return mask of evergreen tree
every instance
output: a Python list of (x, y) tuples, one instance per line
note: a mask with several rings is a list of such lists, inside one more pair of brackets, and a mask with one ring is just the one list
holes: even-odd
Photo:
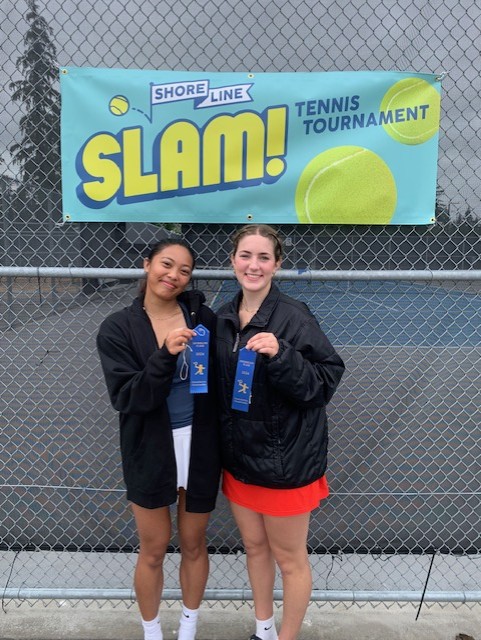
[(435, 213), (436, 219), (437, 224), (445, 224), (450, 223), (450, 205), (447, 199), (443, 188), (438, 185), (437, 184), (436, 191)]
[(23, 79), (11, 82), (9, 89), (13, 90), (12, 99), (23, 103), (24, 113), (20, 120), (22, 142), (13, 144), (10, 149), (15, 163), (20, 166), (22, 178), (27, 190), (38, 193), (39, 187), (45, 194), (53, 190), (60, 191), (60, 95), (55, 86), (58, 80), (58, 73), (56, 61), (56, 48), (52, 41), (53, 32), (44, 18), (39, 15), (36, 0), (27, 0), (28, 10), (26, 17), (29, 27), (24, 38), (25, 52), (17, 59), (16, 67), (23, 74)]

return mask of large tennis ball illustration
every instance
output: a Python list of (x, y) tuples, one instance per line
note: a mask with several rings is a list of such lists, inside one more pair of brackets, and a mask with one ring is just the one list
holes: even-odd
[[(385, 94), (381, 103), (381, 111), (386, 113), (390, 112), (393, 119), (397, 120), (383, 125), (386, 132), (395, 140), (403, 144), (412, 145), (422, 144), (431, 138), (439, 129), (440, 111), (440, 95), (436, 89), (425, 80), (413, 77), (404, 79), (394, 84)], [(394, 117), (397, 112), (398, 116)]]
[(327, 150), (314, 157), (305, 167), (298, 181), (295, 196), (295, 206), (299, 221), (305, 223), (342, 224), (386, 224), (390, 222), (396, 207), (397, 199), (397, 191), (394, 178), (387, 164), (377, 154), (366, 148), (355, 146), (339, 146)]

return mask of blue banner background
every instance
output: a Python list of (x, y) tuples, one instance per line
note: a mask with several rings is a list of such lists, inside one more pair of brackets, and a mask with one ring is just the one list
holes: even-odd
[[(336, 224), (429, 224), (434, 222), (440, 106), (440, 83), (435, 75), (400, 72), (254, 73), (219, 73), (62, 67), (61, 71), (61, 128), (63, 212), (65, 221), (223, 222), (309, 223)], [(170, 88), (181, 100), (151, 104), (155, 90), (164, 91), (169, 83), (176, 83)], [(192, 93), (207, 86), (213, 90), (209, 107), (200, 106), (205, 96)], [(169, 188), (162, 189), (160, 176), (170, 171)], [(379, 124), (380, 111), (395, 122)], [(237, 135), (232, 133), (233, 121), (224, 116), (236, 117)], [(238, 116), (246, 113), (246, 129)]]

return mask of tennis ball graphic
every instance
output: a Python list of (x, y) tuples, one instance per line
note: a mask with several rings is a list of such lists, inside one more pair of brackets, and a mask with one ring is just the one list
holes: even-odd
[(112, 114), (116, 116), (121, 116), (127, 113), (129, 109), (129, 102), (127, 98), (120, 95), (112, 97), (109, 103), (109, 108)]
[(422, 144), (431, 138), (439, 129), (440, 109), (440, 94), (432, 85), (420, 78), (406, 78), (394, 84), (385, 94), (381, 103), (381, 112), (391, 112), (395, 117), (396, 111), (399, 115), (398, 121), (382, 125), (385, 130), (395, 141), (409, 145)]
[(343, 224), (385, 224), (389, 223), (395, 210), (397, 201), (397, 191), (394, 178), (387, 164), (371, 150), (356, 146), (339, 146), (327, 150), (314, 157), (305, 167), (298, 181), (295, 196), (295, 206), (299, 221), (304, 223)]

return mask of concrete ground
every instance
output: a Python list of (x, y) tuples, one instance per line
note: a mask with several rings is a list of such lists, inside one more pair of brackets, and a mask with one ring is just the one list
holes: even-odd
[[(324, 606), (310, 605), (298, 640), (481, 640), (481, 605), (425, 605), (421, 610), (417, 621), (418, 605), (378, 604), (361, 605), (329, 604)], [(71, 603), (51, 603), (47, 606), (38, 601), (32, 606), (25, 602), (20, 605), (11, 600), (0, 612), (0, 640), (141, 640), (142, 635), (137, 608), (134, 604), (128, 609), (123, 603), (99, 605), (91, 603), (88, 608), (81, 602), (72, 607)], [(253, 611), (250, 604), (216, 602), (213, 606), (203, 605), (198, 629), (197, 640), (248, 640), (253, 630)], [(180, 606), (177, 602), (168, 607), (164, 605), (161, 611), (162, 624), (165, 640), (175, 640)], [(276, 616), (278, 620), (282, 612), (278, 610)]]

